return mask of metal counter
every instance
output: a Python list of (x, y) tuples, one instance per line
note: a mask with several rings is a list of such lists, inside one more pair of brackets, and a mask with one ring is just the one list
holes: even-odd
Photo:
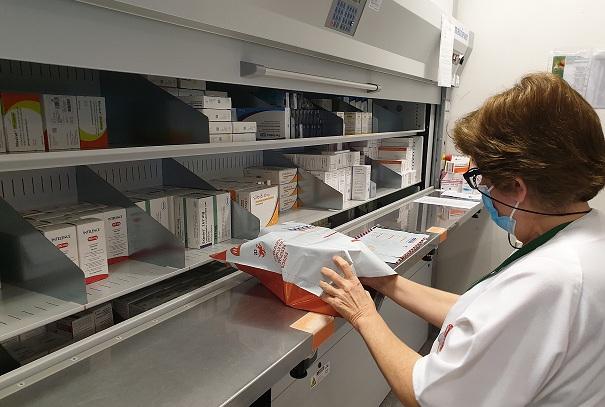
[[(104, 406), (247, 406), (251, 403), (311, 353), (312, 335), (290, 328), (291, 324), (303, 316), (305, 312), (286, 307), (255, 280), (251, 279), (234, 288), (213, 297), (150, 327), (99, 352), (55, 373), (1, 400), (1, 406)], [(424, 232), (431, 226), (442, 227), (451, 231), (474, 215), (481, 207), (480, 203), (467, 210), (407, 202), (392, 204), (335, 229), (354, 236), (376, 225), (413, 232)], [(414, 264), (437, 247), (440, 235), (432, 234), (423, 248), (395, 269), (402, 275)], [(342, 321), (337, 321), (336, 330), (344, 325)]]

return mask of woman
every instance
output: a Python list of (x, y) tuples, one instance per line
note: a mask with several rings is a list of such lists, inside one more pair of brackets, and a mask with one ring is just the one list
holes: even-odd
[(456, 123), (453, 137), (458, 150), (471, 157), (476, 167), (464, 175), (468, 183), (482, 194), (485, 207), (497, 224), (524, 244), (522, 248), (460, 296), (419, 285), (398, 276), (364, 279), (365, 283), (442, 330), (429, 355), (421, 357), (397, 338), (383, 321), (349, 265), (341, 258), (334, 259), (343, 276), (325, 267), (322, 272), (333, 284), (322, 283), (325, 300), (336, 309), (358, 330), (394, 392), (405, 406), (605, 406), (605, 214), (589, 207), (588, 203), (605, 185), (605, 142), (599, 118), (588, 103), (564, 81), (550, 74), (533, 74), (525, 77), (512, 88), (487, 100), (484, 105)]

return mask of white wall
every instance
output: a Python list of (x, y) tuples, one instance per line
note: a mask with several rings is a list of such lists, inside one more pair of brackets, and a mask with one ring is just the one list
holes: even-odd
[[(605, 47), (605, 0), (578, 0), (574, 1), (552, 0), (458, 0), (453, 15), (475, 33), (475, 44), (461, 81), (461, 86), (453, 91), (449, 116), (446, 120), (450, 130), (456, 119), (480, 106), (486, 98), (511, 86), (523, 75), (530, 72), (546, 70), (550, 50), (560, 48), (590, 48)], [(511, 252), (505, 234), (484, 216), (463, 228), (441, 248), (437, 265), (437, 286), (447, 290), (461, 292), (472, 281), (496, 267)], [(605, 211), (605, 193), (602, 193), (590, 204)], [(446, 151), (453, 152), (454, 148), (449, 138), (446, 142)], [(605, 110), (598, 110), (601, 120), (605, 124)]]

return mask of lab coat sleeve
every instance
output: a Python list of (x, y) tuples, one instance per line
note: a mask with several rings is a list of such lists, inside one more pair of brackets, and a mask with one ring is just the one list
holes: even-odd
[(422, 407), (453, 406), (481, 406), (500, 407), (525, 406), (531, 402), (557, 371), (565, 354), (573, 321), (578, 305), (581, 288), (581, 274), (576, 267), (562, 266), (547, 258), (534, 258), (529, 262), (523, 262), (523, 267), (512, 268), (486, 282), (487, 288), (454, 320), (439, 352), (436, 345), (433, 352), (417, 361), (413, 371), (413, 384), (416, 397)]

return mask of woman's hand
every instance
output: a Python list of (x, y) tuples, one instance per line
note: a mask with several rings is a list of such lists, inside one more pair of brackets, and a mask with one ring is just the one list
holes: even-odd
[(388, 296), (388, 295), (394, 288), (396, 284), (399, 277), (396, 273), (393, 275), (377, 277), (363, 277), (359, 278), (360, 282), (364, 285), (372, 288), (384, 295)]
[(325, 267), (321, 269), (322, 274), (332, 281), (334, 285), (321, 281), (320, 286), (325, 293), (321, 297), (348, 321), (352, 324), (355, 329), (359, 329), (359, 325), (362, 320), (378, 315), (377, 311), (369, 293), (363, 287), (351, 268), (351, 265), (339, 256), (334, 256), (333, 261), (343, 273), (344, 277), (340, 275), (333, 270)]

